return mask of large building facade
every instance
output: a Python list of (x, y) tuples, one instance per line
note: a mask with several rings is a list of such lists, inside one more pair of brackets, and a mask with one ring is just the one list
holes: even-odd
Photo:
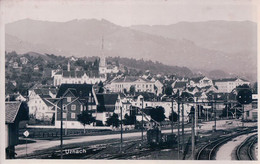
[(225, 79), (215, 80), (214, 83), (215, 81), (215, 86), (217, 86), (218, 90), (218, 92), (223, 93), (229, 93), (238, 86), (246, 84), (246, 85), (250, 85), (250, 82), (247, 81), (239, 78), (228, 78), (230, 79)]
[(150, 81), (146, 79), (139, 77), (126, 76), (126, 77), (115, 80), (109, 85), (110, 90), (113, 92), (124, 92), (125, 89), (128, 93), (129, 92), (131, 87), (132, 85), (135, 89), (135, 92), (148, 92), (155, 93), (155, 82)]

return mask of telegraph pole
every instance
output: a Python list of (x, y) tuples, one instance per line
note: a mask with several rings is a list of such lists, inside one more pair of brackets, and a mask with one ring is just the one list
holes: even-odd
[(60, 147), (61, 155), (61, 159), (63, 159), (63, 99), (61, 96), (61, 109), (60, 107), (61, 111), (60, 115), (61, 117), (61, 121), (60, 136)]
[(215, 106), (214, 111), (214, 115), (215, 119), (214, 117), (215, 121), (214, 119), (215, 123), (215, 126), (214, 131), (216, 131), (217, 130), (216, 125), (216, 99), (215, 102)]
[(179, 160), (179, 156), (180, 152), (179, 154), (180, 150), (180, 97), (178, 92), (178, 126), (177, 124), (178, 128), (178, 158)]
[(122, 121), (122, 106), (120, 106), (121, 118), (121, 140), (120, 149), (120, 153), (122, 153), (122, 149), (123, 139), (123, 134)]
[(66, 107), (66, 122), (65, 135), (66, 136), (68, 132), (67, 131), (68, 116), (68, 107)]
[(244, 104), (242, 104), (242, 127), (244, 127)]
[(172, 112), (171, 119), (172, 119), (171, 124), (171, 132), (173, 135), (173, 96), (172, 98), (172, 103), (171, 114)]
[(198, 108), (197, 103), (198, 99), (196, 97), (195, 108), (195, 114), (194, 112), (195, 120), (195, 134), (197, 137), (197, 106)]
[(182, 112), (181, 110), (182, 114), (182, 146), (183, 156), (184, 154), (184, 105), (182, 101)]
[(144, 125), (143, 118), (144, 117), (143, 112), (143, 98), (142, 100), (142, 128), (141, 126), (142, 134), (142, 143), (143, 141), (143, 129)]
[(194, 110), (195, 110), (193, 106), (192, 108), (194, 109), (191, 109), (192, 123), (192, 159), (195, 160), (195, 132), (194, 123), (195, 125), (194, 118)]

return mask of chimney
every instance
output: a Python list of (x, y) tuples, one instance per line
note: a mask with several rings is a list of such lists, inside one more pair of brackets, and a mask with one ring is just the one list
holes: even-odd
[(68, 65), (67, 70), (70, 71), (70, 62), (68, 60)]

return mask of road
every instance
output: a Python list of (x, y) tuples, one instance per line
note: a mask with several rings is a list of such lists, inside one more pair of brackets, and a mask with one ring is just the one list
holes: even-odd
[[(120, 134), (112, 134), (108, 135), (90, 136), (81, 136), (66, 140), (63, 141), (64, 146), (65, 145), (69, 144), (86, 142), (113, 139), (120, 139)], [(34, 152), (34, 151), (46, 149), (60, 145), (60, 140), (56, 140), (52, 141), (48, 140), (34, 140), (37, 142), (28, 144), (27, 145), (27, 154), (30, 154)], [(224, 129), (233, 128), (238, 126), (240, 122), (236, 121), (233, 121), (233, 124), (229, 125), (227, 125), (225, 120), (219, 120), (221, 121), (217, 121), (217, 129)], [(16, 157), (26, 155), (26, 144), (21, 144), (23, 145), (18, 145), (15, 147), (17, 155)], [(198, 125), (202, 127), (198, 130), (200, 131), (205, 131), (212, 130), (212, 126), (214, 125), (214, 121), (204, 123)], [(141, 139), (141, 132), (134, 132), (132, 133), (127, 133), (123, 134), (123, 136), (124, 140), (140, 136)], [(162, 133), (171, 133), (171, 129), (167, 130), (163, 130)], [(191, 128), (185, 128), (184, 131), (186, 132), (191, 131)], [(174, 133), (176, 133), (178, 129), (174, 129)]]

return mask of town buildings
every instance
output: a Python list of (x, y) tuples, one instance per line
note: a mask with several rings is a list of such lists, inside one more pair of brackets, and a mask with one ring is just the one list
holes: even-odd
[(67, 70), (53, 71), (52, 72), (53, 76), (54, 86), (58, 86), (62, 84), (92, 84), (99, 83), (101, 80), (102, 82), (106, 81), (106, 74), (101, 73), (97, 71), (88, 71), (90, 72), (82, 71), (70, 70), (70, 63), (68, 62)]
[(155, 90), (155, 82), (150, 81), (146, 79), (140, 78), (142, 77), (125, 76), (125, 77), (118, 79), (115, 80), (110, 83), (108, 88), (109, 88), (111, 92), (121, 92), (123, 93), (125, 91), (130, 92), (130, 88), (133, 87), (136, 93), (137, 92), (147, 92), (156, 93)]
[(56, 97), (57, 91), (55, 88), (40, 88), (36, 87), (29, 90), (28, 101), (29, 113), (31, 117), (38, 120), (47, 121), (51, 121), (53, 117), (54, 111), (55, 113), (54, 106), (55, 106), (53, 102), (52, 103), (52, 99)]
[(100, 121), (104, 125), (106, 125), (106, 122), (108, 118), (112, 116), (115, 111), (117, 100), (118, 102), (120, 98), (118, 94), (116, 93), (106, 94), (100, 93), (102, 94), (97, 94), (98, 105), (97, 106), (97, 113), (96, 120)]
[(250, 85), (250, 82), (246, 80), (239, 78), (226, 78), (228, 79), (223, 79), (215, 80), (214, 82), (216, 87), (217, 85), (218, 89), (218, 92), (224, 93), (228, 93), (233, 92), (231, 91), (237, 87), (237, 86), (247, 84), (245, 85)]
[(200, 87), (212, 86), (213, 84), (212, 80), (207, 77), (204, 76), (204, 77), (191, 78), (189, 81), (188, 86), (191, 87), (198, 87), (202, 88)]
[(81, 114), (83, 110), (87, 110), (90, 114), (91, 113), (93, 117), (97, 117), (97, 107), (98, 101), (95, 92), (93, 88), (93, 85), (89, 84), (62, 84), (60, 87), (56, 97), (55, 110), (55, 127), (60, 127), (61, 119), (61, 106), (63, 109), (63, 119), (64, 127), (67, 128), (83, 128), (83, 126), (77, 119), (77, 115)]

